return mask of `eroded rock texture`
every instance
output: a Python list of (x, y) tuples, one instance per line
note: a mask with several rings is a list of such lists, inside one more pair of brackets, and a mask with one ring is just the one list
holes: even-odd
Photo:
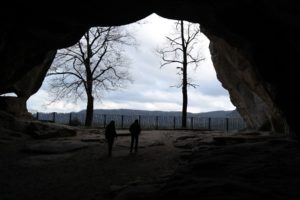
[(272, 92), (271, 87), (268, 87), (263, 80), (259, 78), (260, 74), (255, 69), (251, 63), (242, 54), (241, 50), (231, 46), (227, 42), (222, 39), (214, 37), (211, 37), (210, 50), (211, 48), (212, 58), (218, 77), (222, 84), (230, 93), (231, 100), (246, 121), (249, 127), (256, 129), (267, 130), (271, 130), (275, 132), (283, 133), (286, 132), (286, 122), (280, 111), (275, 104), (273, 100), (275, 93)]
[[(127, 24), (141, 19), (154, 12), (164, 17), (176, 19), (183, 19), (200, 23), (207, 36), (212, 40), (211, 49), (214, 53), (213, 58), (219, 79), (229, 91), (233, 102), (251, 127), (257, 129), (267, 129), (277, 132), (298, 132), (297, 121), (298, 109), (299, 96), (297, 92), (297, 79), (298, 55), (300, 51), (300, 42), (299, 35), (300, 31), (299, 14), (300, 5), (296, 1), (292, 3), (288, 1), (226, 1), (212, 0), (214, 1), (144, 1), (137, 4), (130, 1), (119, 3), (100, 2), (93, 4), (74, 3), (66, 7), (43, 2), (43, 5), (37, 3), (34, 7), (23, 5), (16, 5), (5, 9), (1, 12), (0, 51), (0, 94), (16, 91), (15, 86), (37, 66), (48, 68), (51, 61), (51, 51), (74, 44), (89, 27), (99, 25), (105, 26)], [(32, 85), (29, 89), (19, 87), (18, 94), (32, 95), (40, 85), (46, 70), (41, 70), (36, 85)], [(80, 12), (75, 11), (80, 7)], [(48, 9), (43, 9), (46, 5)]]

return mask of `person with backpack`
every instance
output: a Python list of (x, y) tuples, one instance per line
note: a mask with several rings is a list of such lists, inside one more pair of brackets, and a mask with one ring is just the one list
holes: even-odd
[(133, 151), (133, 146), (136, 153), (138, 149), (138, 141), (141, 130), (141, 128), (138, 120), (135, 120), (134, 123), (131, 124), (129, 129), (131, 137), (131, 140), (130, 153)]
[(108, 156), (110, 157), (112, 154), (112, 148), (114, 141), (115, 138), (117, 138), (117, 135), (115, 127), (115, 121), (112, 120), (106, 127), (105, 130), (105, 137), (108, 144)]

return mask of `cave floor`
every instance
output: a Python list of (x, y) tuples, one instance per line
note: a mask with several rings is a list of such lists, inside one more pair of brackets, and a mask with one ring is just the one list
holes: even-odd
[(107, 156), (107, 146), (101, 130), (93, 130), (83, 129), (78, 131), (77, 136), (39, 140), (34, 140), (26, 136), (14, 135), (10, 138), (0, 138), (0, 200), (24, 199), (63, 200), (83, 199), (87, 200), (98, 199), (197, 199), (248, 199), (297, 199), (300, 195), (300, 146), (299, 142), (289, 138), (281, 137), (266, 137), (250, 136), (245, 139), (237, 139), (220, 132), (166, 130), (148, 131), (143, 131), (140, 137), (139, 149), (138, 153), (129, 153), (130, 138), (125, 130), (118, 130), (119, 136), (115, 142), (111, 158)]

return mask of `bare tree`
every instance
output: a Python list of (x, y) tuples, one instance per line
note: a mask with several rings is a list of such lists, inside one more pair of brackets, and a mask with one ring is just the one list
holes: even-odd
[(178, 64), (177, 69), (179, 70), (178, 75), (182, 76), (182, 80), (177, 87), (182, 89), (182, 95), (183, 99), (182, 104), (182, 128), (185, 128), (187, 123), (187, 116), (188, 94), (187, 87), (189, 86), (196, 87), (197, 85), (192, 83), (188, 77), (187, 70), (189, 66), (194, 66), (196, 70), (200, 62), (204, 60), (200, 55), (198, 49), (193, 48), (199, 41), (198, 37), (199, 37), (201, 33), (199, 24), (195, 24), (187, 22), (186, 24), (183, 20), (175, 22), (175, 31), (171, 37), (167, 36), (166, 38), (167, 42), (166, 46), (157, 50), (157, 52), (161, 57), (162, 60), (161, 67), (171, 64)]
[(91, 126), (93, 121), (94, 97), (100, 98), (104, 91), (114, 90), (123, 87), (125, 82), (130, 81), (128, 70), (129, 63), (127, 58), (124, 53), (124, 46), (128, 46), (135, 45), (135, 41), (129, 32), (121, 27), (98, 27), (96, 28), (92, 28), (82, 37), (80, 41), (73, 46), (68, 48), (59, 50), (47, 76), (51, 78), (50, 83), (50, 91), (54, 96), (52, 102), (62, 99), (72, 99), (76, 101), (79, 97), (82, 100), (87, 99), (85, 126)]

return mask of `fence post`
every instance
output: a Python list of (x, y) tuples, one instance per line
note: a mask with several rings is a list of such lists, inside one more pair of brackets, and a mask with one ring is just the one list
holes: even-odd
[(124, 115), (121, 115), (121, 129), (123, 129), (124, 119)]
[(209, 116), (208, 121), (208, 129), (211, 130), (211, 118)]
[(39, 112), (37, 112), (36, 117), (37, 120), (39, 120)]
[(52, 118), (53, 123), (55, 123), (56, 117), (56, 112), (53, 112), (53, 120)]
[(106, 126), (106, 114), (104, 114), (104, 124), (103, 122), (104, 125), (104, 129)]
[(194, 119), (195, 118), (191, 117), (191, 129), (193, 129), (193, 123)]
[(176, 127), (176, 117), (174, 115), (173, 122), (174, 122), (173, 127), (174, 125), (173, 129), (177, 128)]
[(141, 126), (141, 118), (140, 114), (138, 118), (139, 119), (139, 123)]
[(69, 118), (69, 125), (71, 125), (72, 117), (72, 113), (70, 111)]
[(229, 118), (226, 118), (226, 132), (230, 131), (229, 130)]
[(158, 116), (156, 116), (156, 124), (155, 125), (157, 131), (158, 128)]

